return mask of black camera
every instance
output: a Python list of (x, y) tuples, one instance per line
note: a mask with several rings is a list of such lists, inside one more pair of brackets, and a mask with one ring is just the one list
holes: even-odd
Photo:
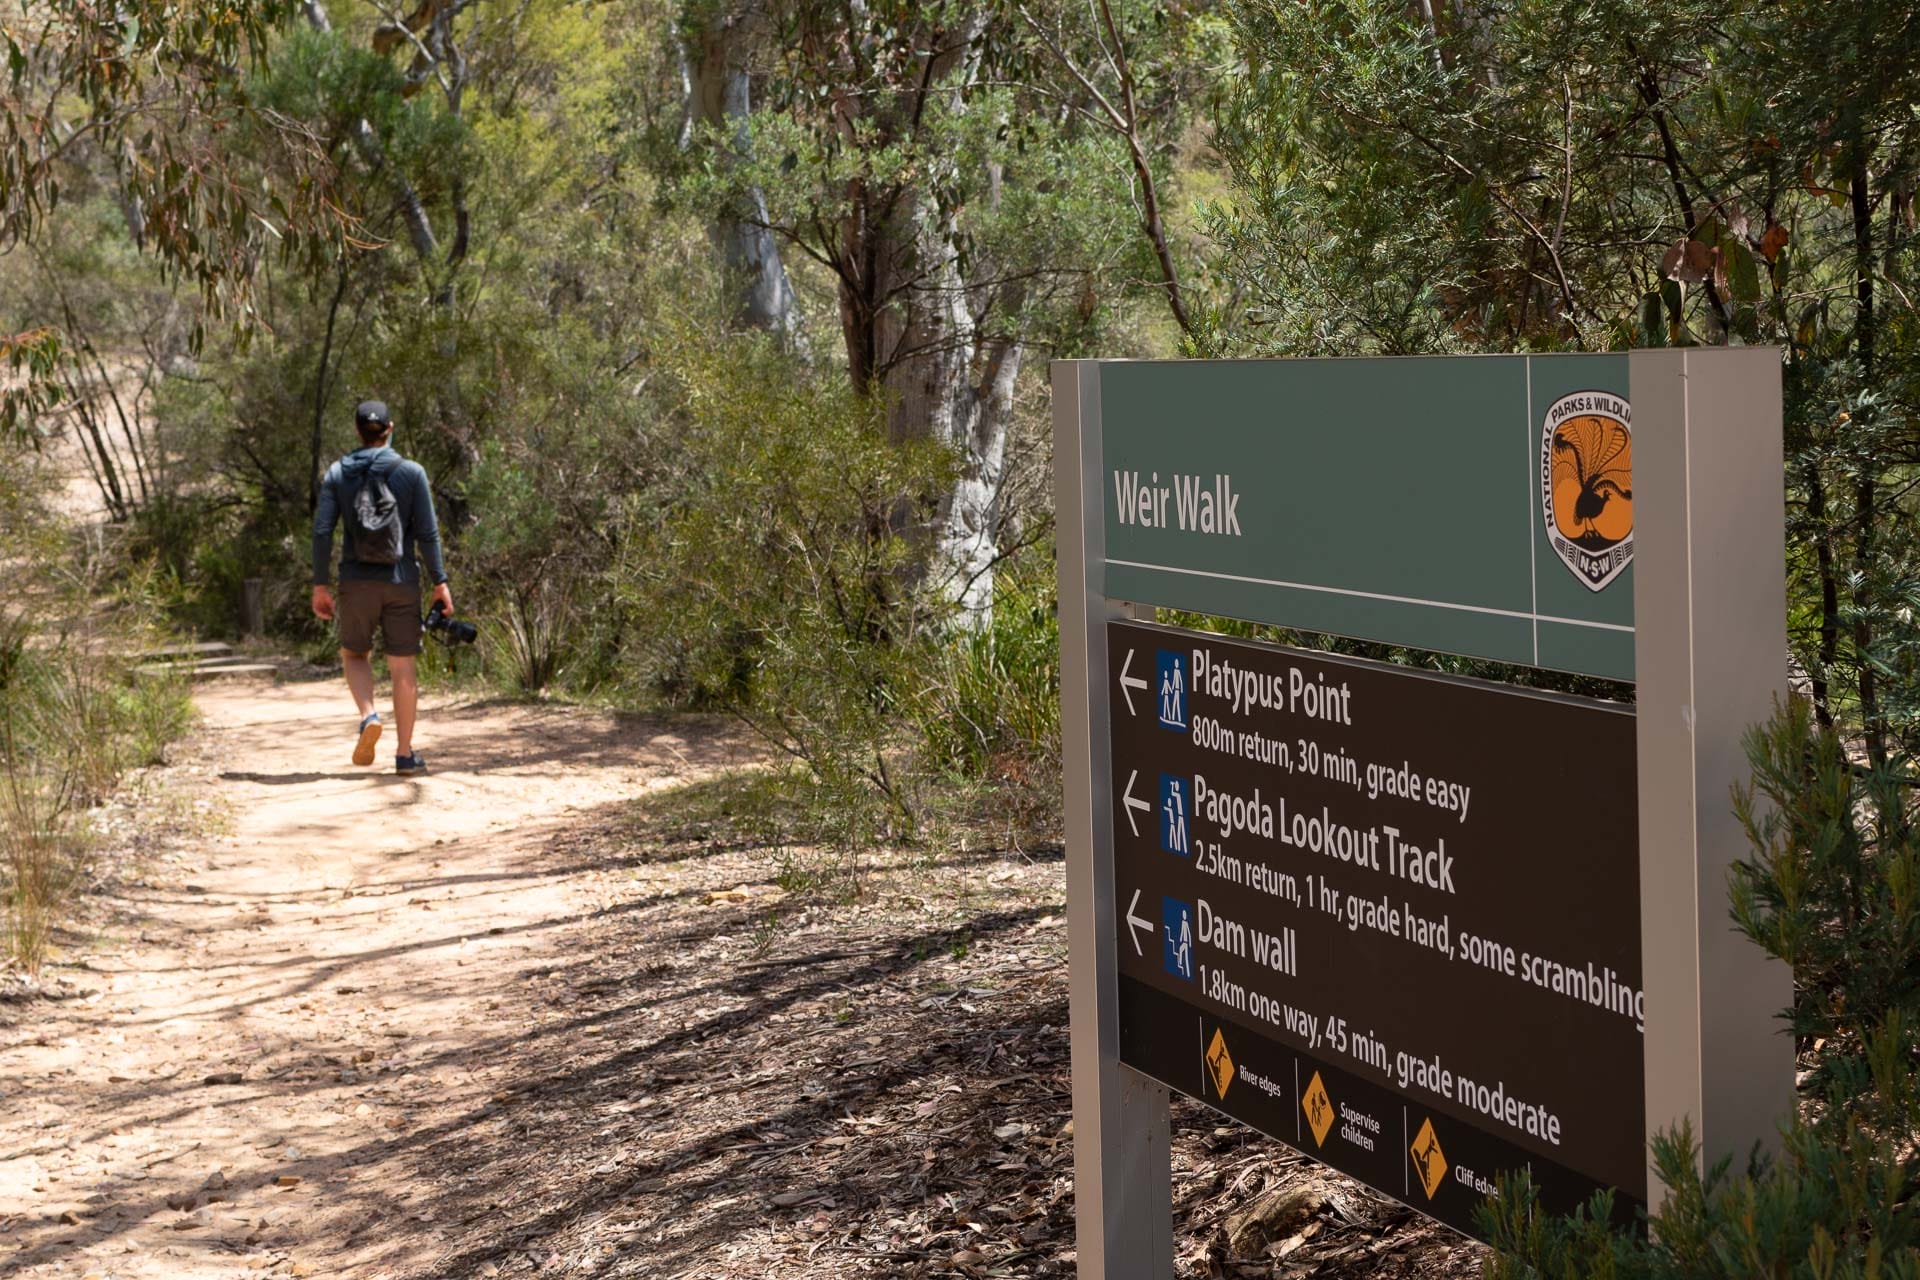
[(478, 635), (477, 627), (471, 623), (449, 617), (441, 603), (436, 601), (423, 621), (424, 629), (445, 645), (462, 645), (475, 643)]

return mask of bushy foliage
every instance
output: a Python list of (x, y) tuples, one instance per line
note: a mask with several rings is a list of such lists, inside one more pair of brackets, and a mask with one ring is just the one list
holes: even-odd
[(1734, 1173), (1726, 1160), (1701, 1173), (1690, 1129), (1655, 1141), (1656, 1164), (1672, 1195), (1641, 1232), (1609, 1224), (1610, 1197), (1604, 1194), (1567, 1219), (1540, 1214), (1524, 1176), (1504, 1186), (1502, 1198), (1484, 1221), (1498, 1252), (1488, 1265), (1489, 1280), (1743, 1280), (1756, 1276), (1798, 1280), (1907, 1280), (1920, 1275), (1919, 1225), (1910, 1204), (1915, 1189), (1913, 1163), (1901, 1153), (1903, 1141), (1843, 1114), (1832, 1126), (1795, 1125), (1775, 1160)]
[[(1733, 887), (1734, 918), (1744, 933), (1793, 967), (1797, 984), (1791, 1027), (1801, 1045), (1816, 1052), (1811, 1084), (1819, 1094), (1872, 1072), (1878, 1036), (1896, 1035), (1895, 1060), (1911, 1060), (1920, 1047), (1920, 933), (1920, 830), (1916, 830), (1911, 780), (1898, 765), (1863, 769), (1850, 760), (1838, 735), (1813, 727), (1806, 702), (1796, 699), (1747, 737), (1755, 784), (1736, 796), (1736, 811), (1755, 849), (1752, 858), (1736, 865)], [(1858, 1113), (1868, 1100), (1856, 1096), (1847, 1107)]]
[(1358, 3), (1291, 4), (1241, 0), (1228, 8), (1247, 73), (1224, 95), (1218, 141), (1235, 183), (1210, 220), (1247, 310), (1220, 334), (1220, 349), (1292, 355), (1537, 350), (1769, 343), (1782, 348), (1785, 395), (1793, 658), (1808, 680), (1818, 721), (1855, 728), (1874, 764), (1920, 746), (1914, 467), (1920, 466), (1920, 329), (1911, 286), (1916, 260), (1914, 176), (1920, 169), (1920, 23), (1911, 4), (1720, 4), (1667, 0), (1580, 4), (1525, 0), (1493, 10)]
[(0, 481), (0, 528), (14, 554), (0, 562), (0, 957), (35, 971), (43, 961), (68, 899), (89, 869), (89, 811), (111, 796), (129, 770), (160, 762), (168, 744), (185, 731), (192, 713), (183, 680), (139, 676), (129, 656), (154, 638), (166, 592), (163, 577), (82, 534), (44, 508), (36, 479), (43, 467), (31, 463), (11, 481)]
[(724, 709), (742, 718), (802, 768), (784, 784), (786, 839), (818, 844), (837, 865), (874, 840), (919, 841), (986, 814), (1015, 841), (1056, 830), (1059, 768), (1058, 630), (1050, 559), (1043, 548), (1009, 558), (996, 580), (994, 606), (984, 626), (966, 627), (952, 600), (917, 570), (929, 551), (908, 511), (934, 501), (956, 466), (952, 453), (934, 441), (903, 444), (887, 437), (883, 407), (854, 393), (841, 378), (784, 352), (771, 337), (716, 339), (691, 326), (660, 340), (651, 353), (659, 384), (649, 392), (659, 413), (647, 436), (660, 479), (631, 499), (622, 518), (614, 611), (626, 620), (622, 666), (628, 681), (675, 704)]
[[(210, 313), (244, 313), (257, 269), (270, 255), (311, 267), (340, 243), (350, 222), (337, 204), (334, 168), (304, 123), (258, 105), (247, 92), (247, 75), (263, 64), (274, 34), (291, 9), (279, 0), (222, 0), (186, 6), (138, 1), (110, 8), (54, 0), (11, 8), (0, 30), (6, 91), (0, 94), (0, 252), (46, 238), (64, 196), (105, 185), (125, 212), (129, 236), (198, 293)], [(10, 436), (60, 399), (57, 349), (38, 325), (22, 334), (0, 333), (0, 351), (14, 376), (0, 383), (0, 428)]]
[(912, 657), (912, 691), (906, 708), (918, 740), (918, 765), (951, 782), (989, 784), (998, 808), (1030, 826), (1056, 827), (1061, 745), (1058, 616), (1051, 558), (1037, 552), (1027, 555), (996, 580), (994, 606), (988, 626), (978, 629), (947, 629), (930, 636)]
[(913, 815), (893, 758), (908, 653), (942, 620), (937, 599), (901, 588), (915, 544), (892, 533), (894, 518), (943, 484), (951, 460), (933, 443), (904, 447), (887, 441), (880, 414), (843, 384), (783, 354), (768, 340), (709, 341), (687, 332), (656, 352), (656, 365), (677, 387), (678, 421), (654, 438), (659, 466), (673, 477), (654, 494), (634, 499), (619, 556), (619, 590), (639, 627), (631, 644), (663, 691), (681, 701), (734, 708), (773, 743), (805, 763), (846, 810), (852, 835), (910, 825)]

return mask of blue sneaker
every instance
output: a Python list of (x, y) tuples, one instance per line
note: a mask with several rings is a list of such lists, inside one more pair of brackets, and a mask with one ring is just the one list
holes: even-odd
[(382, 724), (377, 712), (366, 716), (361, 723), (357, 743), (352, 755), (352, 763), (357, 766), (366, 766), (372, 764), (375, 758), (376, 746), (382, 731)]
[(416, 753), (408, 756), (396, 755), (396, 773), (403, 776), (427, 773), (427, 767), (423, 758)]

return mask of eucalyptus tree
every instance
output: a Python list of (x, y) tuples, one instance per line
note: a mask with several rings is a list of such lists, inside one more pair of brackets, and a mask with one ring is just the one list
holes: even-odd
[[(345, 98), (349, 109), (342, 135), (368, 170), (389, 185), (409, 243), (438, 306), (451, 307), (454, 297), (454, 279), (469, 250), (471, 225), (464, 175), (457, 162), (443, 160), (443, 183), (453, 234), (444, 248), (415, 174), (393, 156), (390, 135), (398, 121), (398, 105), (428, 86), (438, 87), (444, 118), (457, 128), (468, 83), (468, 60), (456, 25), (475, 0), (424, 0), (408, 13), (376, 0), (368, 0), (381, 19), (368, 37), (370, 60), (350, 88), (328, 75), (324, 60), (297, 64), (292, 76), (304, 90), (326, 97)], [(321, 42), (340, 38), (325, 0), (301, 0), (301, 13)], [(377, 128), (369, 114), (350, 114), (361, 105), (385, 119), (386, 128)], [(403, 52), (404, 71), (388, 61), (395, 50)], [(352, 101), (360, 95), (373, 95), (371, 104)]]
[[(6, 57), (6, 92), (0, 95), (0, 257), (35, 242), (65, 194), (106, 185), (123, 209), (129, 236), (177, 279), (198, 289), (208, 314), (243, 315), (252, 283), (267, 258), (310, 264), (333, 254), (353, 227), (332, 198), (336, 172), (321, 142), (303, 122), (262, 108), (245, 92), (249, 77), (265, 63), (275, 29), (290, 12), (283, 0), (215, 0), (183, 6), (156, 0), (133, 0), (106, 6), (70, 0), (26, 0), (0, 14), (0, 49)], [(0, 430), (17, 430), (59, 398), (57, 379), (63, 349), (61, 324), (46, 319), (16, 330), (20, 317), (0, 316), (0, 355), (10, 375), (0, 387)]]
[[(468, 44), (478, 15), (475, 0), (424, 0), (406, 12), (381, 0), (329, 7), (326, 0), (302, 0), (299, 13), (251, 90), (264, 107), (306, 123), (340, 176), (337, 200), (352, 214), (360, 231), (304, 278), (325, 305), (307, 402), (305, 499), (310, 512), (317, 499), (328, 416), (342, 358), (357, 329), (347, 318), (407, 296), (428, 299), (439, 371), (416, 414), (438, 424), (449, 439), (460, 439), (461, 391), (456, 372), (461, 325), (455, 306), (475, 237), (469, 187), (478, 164), (465, 105), (474, 88)], [(409, 257), (410, 271), (392, 260), (396, 253)]]
[[(1140, 287), (1167, 288), (1133, 202), (1140, 160), (1164, 165), (1163, 149), (1190, 118), (1190, 106), (1142, 76), (1132, 139), (1114, 124), (1092, 79), (1068, 75), (1058, 54), (1070, 47), (1077, 67), (1097, 56), (1055, 8), (960, 0), (845, 4), (790, 0), (756, 11), (755, 99), (746, 119), (709, 132), (706, 162), (680, 175), (682, 196), (763, 226), (788, 254), (790, 268), (818, 274), (830, 284), (845, 372), (856, 392), (884, 401), (886, 431), (897, 443), (934, 439), (952, 450), (960, 464), (957, 480), (916, 509), (896, 512), (890, 526), (923, 542), (925, 571), (966, 620), (980, 621), (991, 606), (994, 567), (1002, 551), (1008, 437), (1022, 371), (1036, 347), (1068, 342)], [(1106, 36), (1164, 40), (1168, 19), (1144, 5), (1124, 9)]]
[[(685, 104), (678, 144), (683, 148), (692, 145), (696, 126), (702, 130), (721, 172), (731, 172), (750, 157), (752, 146), (753, 68), (773, 31), (766, 5), (758, 0), (685, 0), (676, 19), (675, 44)], [(804, 336), (778, 240), (769, 222), (765, 195), (749, 181), (722, 195), (707, 222), (735, 295), (734, 315), (741, 324), (778, 334), (787, 344), (804, 346)]]

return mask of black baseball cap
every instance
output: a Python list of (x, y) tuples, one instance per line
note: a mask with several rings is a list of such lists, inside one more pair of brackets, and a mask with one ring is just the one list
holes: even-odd
[(373, 425), (390, 426), (392, 422), (390, 411), (384, 402), (376, 400), (367, 400), (358, 404), (355, 411), (356, 425)]

